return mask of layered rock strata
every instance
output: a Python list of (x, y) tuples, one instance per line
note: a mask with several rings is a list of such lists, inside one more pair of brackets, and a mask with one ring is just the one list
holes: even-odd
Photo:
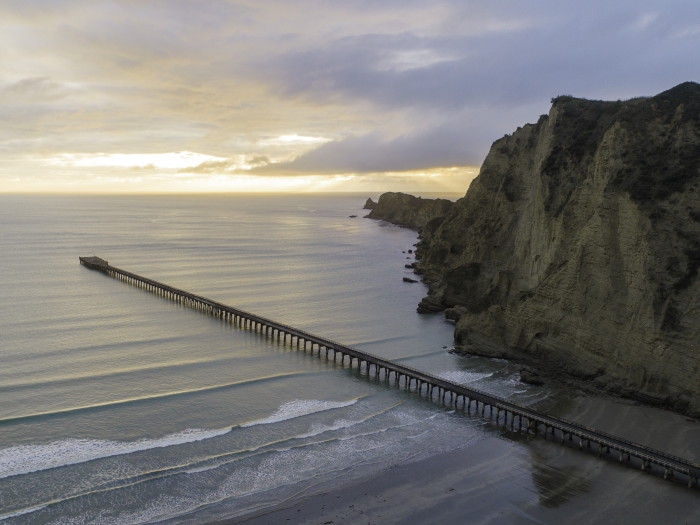
[[(455, 340), (463, 351), (518, 360), (564, 376), (580, 378), (619, 394), (636, 397), (700, 416), (700, 112), (700, 84), (686, 83), (653, 97), (613, 102), (591, 101), (568, 97), (554, 98), (550, 113), (495, 142), (465, 197), (445, 209), (444, 217), (423, 222), (416, 271), (423, 273), (430, 292), (418, 308), (423, 311), (445, 310), (456, 321)], [(390, 215), (403, 221), (409, 213), (395, 211)]]

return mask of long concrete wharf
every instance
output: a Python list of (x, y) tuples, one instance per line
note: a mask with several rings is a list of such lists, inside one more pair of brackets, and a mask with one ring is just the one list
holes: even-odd
[(445, 404), (494, 419), (496, 424), (538, 435), (595, 453), (599, 456), (609, 457), (656, 474), (663, 474), (664, 479), (674, 479), (687, 482), (688, 487), (697, 487), (700, 474), (700, 465), (679, 457), (558, 417), (551, 416), (473, 388), (450, 381), (308, 332), (138, 275), (109, 265), (107, 261), (94, 257), (79, 257), (81, 264), (89, 268), (215, 317), (240, 328), (252, 330), (264, 337), (275, 338), (279, 341), (326, 358), (345, 365), (346, 359), (350, 368), (356, 367), (360, 373), (364, 372), (368, 378), (376, 378)]

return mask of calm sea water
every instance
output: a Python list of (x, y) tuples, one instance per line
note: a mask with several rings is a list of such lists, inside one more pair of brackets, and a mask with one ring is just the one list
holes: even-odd
[(402, 282), (416, 238), (415, 232), (362, 218), (364, 197), (355, 195), (289, 196), (109, 197), (1, 196), (2, 229), (0, 264), (0, 360), (0, 519), (25, 523), (131, 523), (162, 520), (189, 521), (235, 516), (274, 504), (296, 493), (331, 487), (395, 464), (463, 446), (484, 437), (483, 422), (444, 410), (423, 399), (279, 343), (233, 327), (80, 266), (78, 256), (96, 254), (119, 267), (525, 403), (541, 399), (547, 392), (518, 383), (516, 368), (504, 362), (459, 358), (449, 353), (453, 328), (439, 316), (419, 316), (414, 310), (424, 291), (423, 285)]
[[(0, 521), (11, 523), (193, 523), (241, 515), (277, 504), (295, 495), (316, 493), (400, 464), (500, 437), (498, 431), (478, 417), (465, 415), (285, 345), (236, 328), (80, 266), (77, 257), (96, 254), (116, 266), (528, 405), (555, 395), (548, 388), (527, 386), (518, 381), (517, 366), (501, 361), (451, 355), (452, 326), (440, 316), (418, 315), (414, 309), (425, 292), (424, 285), (403, 283), (417, 238), (415, 232), (363, 218), (364, 195), (129, 197), (1, 196), (0, 203)], [(536, 477), (519, 488), (536, 496), (541, 489)], [(530, 453), (523, 449), (523, 469), (529, 469)]]

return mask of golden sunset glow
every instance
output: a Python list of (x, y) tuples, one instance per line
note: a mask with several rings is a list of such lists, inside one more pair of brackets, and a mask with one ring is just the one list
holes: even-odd
[[(337, 191), (410, 190), (436, 184), (436, 190), (464, 191), (495, 139), (548, 111), (551, 97), (566, 93), (594, 99), (621, 99), (657, 93), (696, 74), (698, 33), (695, 19), (658, 2), (606, 4), (596, 11), (586, 6), (547, 2), (524, 6), (455, 2), (306, 2), (301, 6), (275, 0), (264, 2), (103, 2), (5, 0), (0, 5), (0, 192)], [(653, 35), (654, 52), (641, 54)], [(603, 11), (616, 27), (601, 23)]]
[(222, 161), (227, 159), (190, 152), (178, 152), (176, 153), (144, 154), (134, 153), (127, 154), (123, 153), (77, 154), (61, 154), (56, 157), (46, 159), (47, 164), (69, 167), (94, 167), (125, 168), (136, 169), (140, 168), (183, 169), (196, 166), (205, 162)]

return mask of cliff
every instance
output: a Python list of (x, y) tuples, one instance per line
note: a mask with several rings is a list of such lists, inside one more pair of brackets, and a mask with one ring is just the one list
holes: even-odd
[(365, 209), (372, 209), (366, 217), (368, 218), (385, 220), (391, 223), (411, 228), (420, 232), (427, 224), (445, 216), (454, 203), (446, 199), (424, 199), (409, 194), (388, 192), (381, 195), (377, 203), (372, 202), (370, 198), (365, 205)]
[(700, 416), (700, 122), (700, 84), (686, 83), (653, 97), (613, 102), (591, 101), (566, 96), (555, 98), (549, 114), (495, 142), (467, 194), (448, 209), (443, 220), (425, 223), (418, 249), (418, 271), (424, 274), (430, 292), (418, 308), (424, 311), (445, 309), (456, 322), (455, 341), (464, 351), (519, 360), (564, 377), (576, 377), (619, 394), (635, 397)]

